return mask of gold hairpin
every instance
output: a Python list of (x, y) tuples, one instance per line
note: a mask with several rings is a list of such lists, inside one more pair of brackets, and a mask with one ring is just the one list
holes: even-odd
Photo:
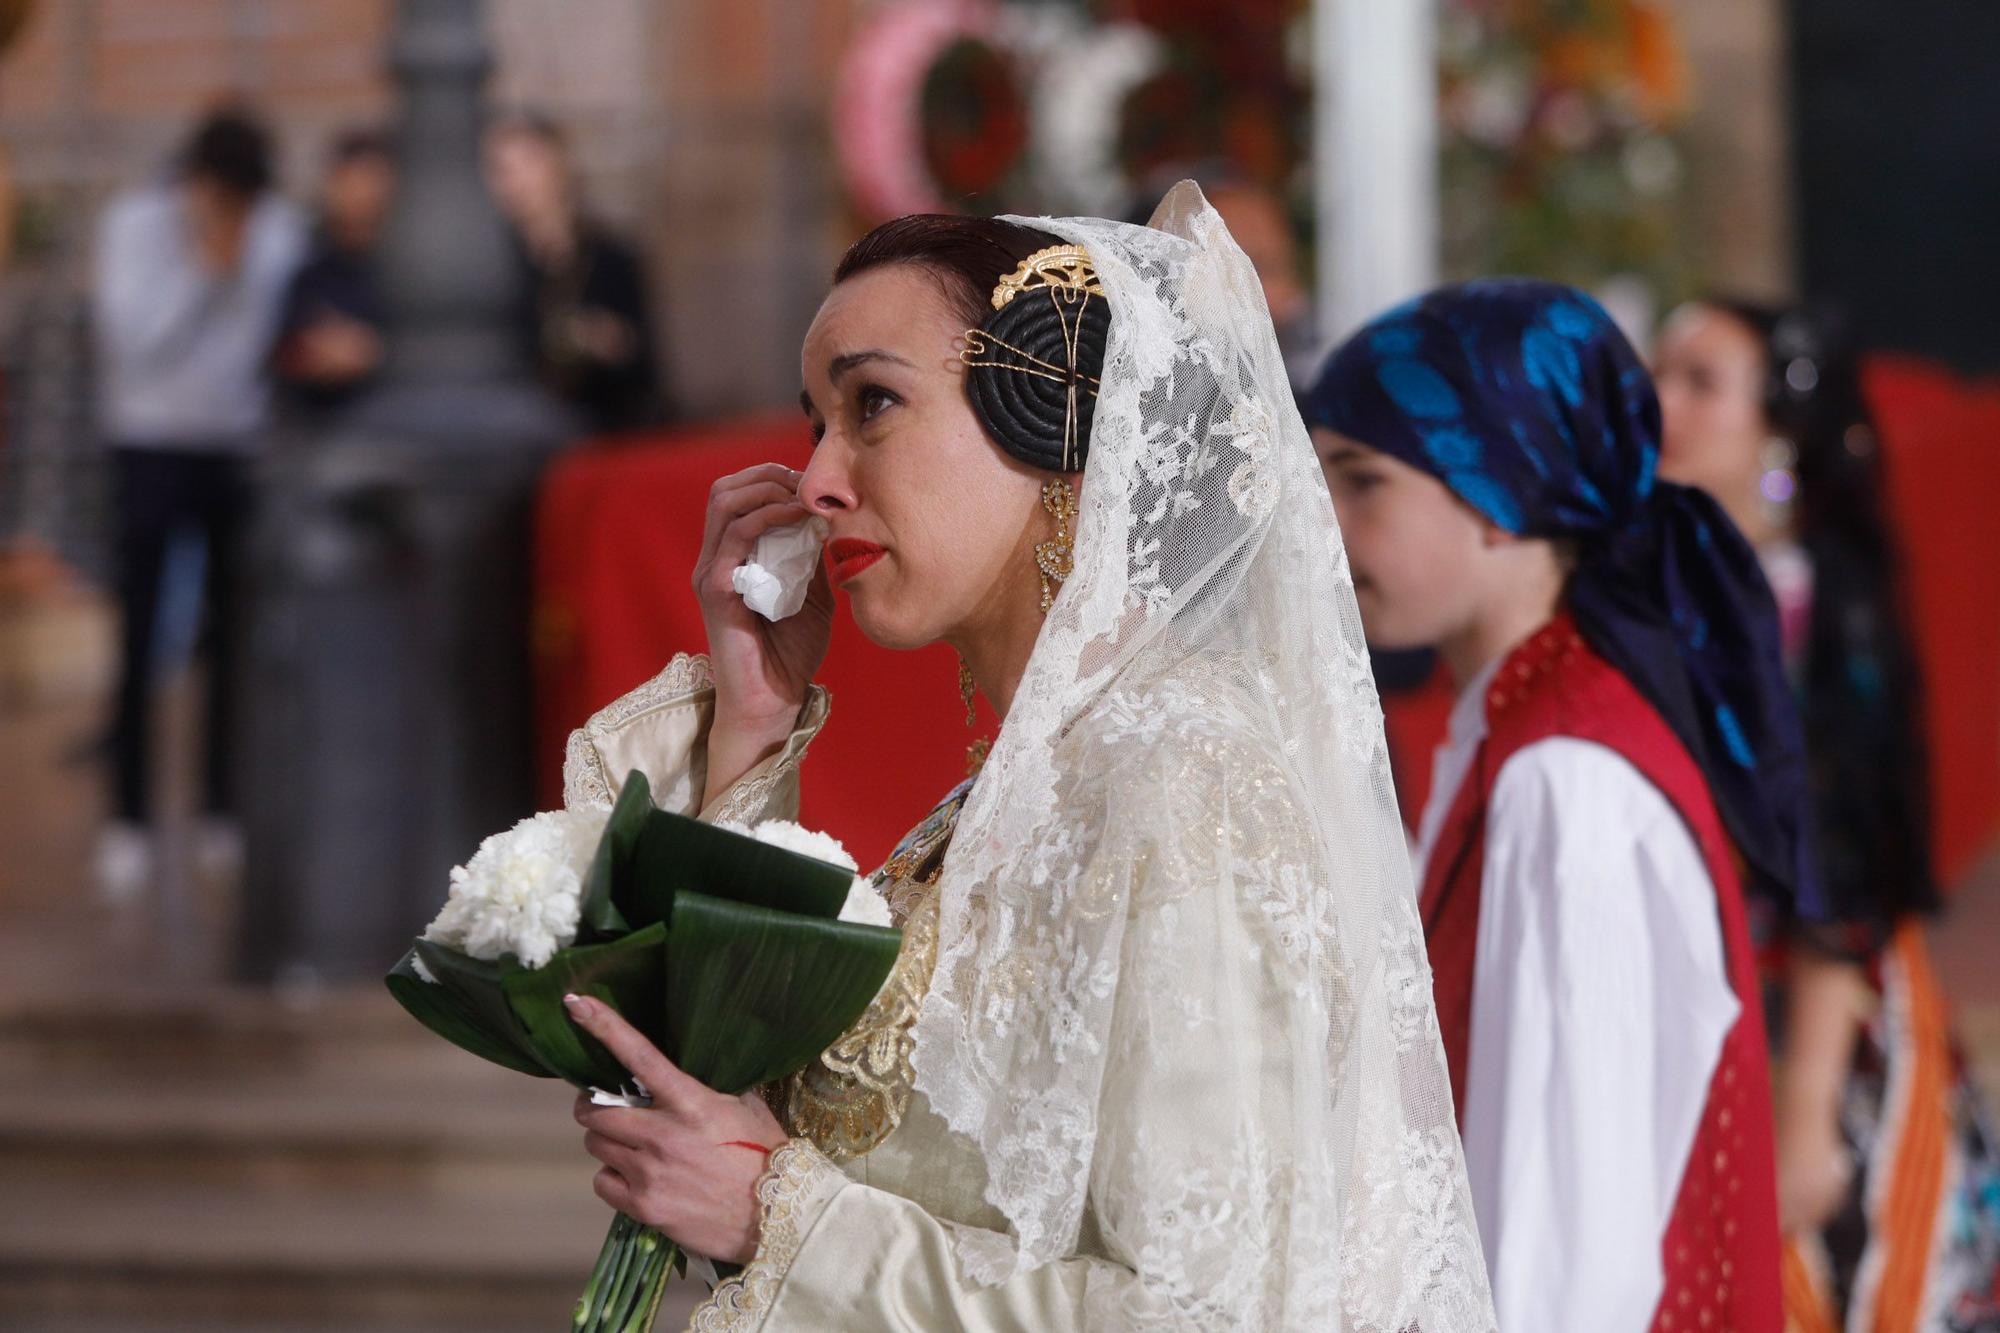
[(995, 310), (1002, 309), (1021, 293), (1040, 288), (1063, 292), (1067, 300), (1075, 300), (1076, 296), (1103, 295), (1104, 291), (1088, 252), (1078, 245), (1058, 245), (1035, 252), (1022, 261), (1012, 273), (1002, 278), (992, 292), (991, 303)]
[[(1069, 372), (1064, 368), (1042, 359), (984, 329), (975, 328), (965, 331), (966, 345), (959, 354), (963, 363), (969, 366), (988, 366), (1012, 370), (1066, 384), (1070, 378)], [(988, 354), (995, 345), (1031, 364), (1019, 364), (1011, 361), (977, 360), (972, 358)], [(1101, 383), (1098, 377), (1080, 374), (1080, 379), (1089, 383), (1094, 394)]]

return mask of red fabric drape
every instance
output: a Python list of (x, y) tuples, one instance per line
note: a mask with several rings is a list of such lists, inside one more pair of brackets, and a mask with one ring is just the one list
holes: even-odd
[[(539, 495), (535, 560), (535, 616), (541, 804), (559, 804), (563, 742), (592, 712), (655, 674), (677, 651), (702, 652), (706, 642), (689, 576), (699, 552), (709, 486), (723, 475), (769, 460), (803, 467), (807, 452), (806, 433), (796, 413), (672, 431), (572, 450), (552, 464)], [(842, 608), (821, 679), (834, 695), (832, 718), (805, 763), (802, 822), (842, 839), (864, 867), (873, 867), (964, 773), (965, 748), (971, 739), (956, 692), (956, 658), (942, 645), (910, 654), (881, 650), (865, 640)]]
[(2000, 834), (2000, 381), (1969, 381), (1917, 360), (1884, 357), (1871, 361), (1863, 381), (1883, 439), (1883, 464), (1889, 503), (1906, 560), (1906, 580), (1926, 685), (1927, 730), (1932, 760), (1935, 845), (1940, 875), (1951, 885)]

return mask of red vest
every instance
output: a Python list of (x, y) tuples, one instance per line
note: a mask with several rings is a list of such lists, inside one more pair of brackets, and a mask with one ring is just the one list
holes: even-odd
[(1756, 968), (1735, 856), (1701, 772), (1677, 737), (1628, 680), (1586, 644), (1567, 615), (1560, 615), (1510, 655), (1495, 675), (1487, 696), (1488, 733), (1431, 850), (1420, 900), (1437, 1006), (1454, 1094), (1462, 1116), (1483, 865), (1485, 811), (1497, 776), (1508, 758), (1529, 744), (1557, 735), (1601, 743), (1629, 761), (1669, 799), (1694, 835), (1714, 885), (1730, 980), (1743, 1009), (1725, 1040), (1663, 1242), (1665, 1286), (1652, 1328), (1677, 1333), (1779, 1333), (1783, 1329), (1771, 1095)]

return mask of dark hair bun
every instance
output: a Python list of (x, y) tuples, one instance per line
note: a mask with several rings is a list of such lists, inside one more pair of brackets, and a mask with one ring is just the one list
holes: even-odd
[(967, 390), (973, 409), (990, 436), (1012, 456), (1048, 471), (1080, 471), (1085, 463), (1110, 322), (1109, 304), (1101, 294), (1056, 287), (1041, 287), (1021, 292), (968, 334)]

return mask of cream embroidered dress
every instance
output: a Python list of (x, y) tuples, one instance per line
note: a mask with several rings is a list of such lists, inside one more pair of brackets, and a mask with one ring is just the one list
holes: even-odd
[[(998, 1229), (1005, 1221), (983, 1198), (984, 1175), (978, 1153), (952, 1135), (911, 1089), (911, 1032), (936, 953), (936, 882), (968, 783), (951, 792), (905, 839), (874, 878), (906, 938), (898, 963), (870, 1011), (815, 1067), (769, 1093), (794, 1142), (774, 1155), (771, 1172), (760, 1187), (765, 1229), (758, 1259), (739, 1276), (724, 1283), (694, 1317), (693, 1329), (937, 1328), (1058, 1329), (1075, 1323), (1055, 1315), (1080, 1289), (1080, 1275), (1056, 1282), (1056, 1307), (1040, 1292), (962, 1294), (933, 1280), (950, 1266), (941, 1226), (954, 1223)], [(645, 771), (662, 809), (738, 821), (797, 818), (799, 761), (828, 715), (828, 695), (815, 688), (788, 743), (702, 812), (693, 808), (705, 783), (705, 743), (712, 702), (706, 658), (682, 656), (654, 680), (607, 708), (571, 738), (566, 769), (566, 804), (572, 808), (615, 801), (617, 773)], [(881, 1273), (912, 1254), (936, 1266), (899, 1294)], [(823, 1233), (817, 1226), (849, 1182), (867, 1186), (834, 1213)]]
[[(921, 822), (875, 879), (905, 933), (902, 956), (869, 1013), (816, 1065), (770, 1094), (792, 1137), (758, 1187), (763, 1226), (756, 1259), (697, 1312), (695, 1329), (1350, 1330), (1354, 1333), (1490, 1333), (1494, 1320), (1456, 1132), (1405, 848), (1345, 555), (1313, 450), (1298, 419), (1255, 273), (1196, 190), (1180, 186), (1146, 229), (1089, 219), (1023, 219), (1088, 249), (1113, 311), (1068, 579), (1054, 602), (986, 767)], [(816, 688), (782, 749), (699, 813), (712, 696), (703, 659), (682, 658), (573, 736), (565, 776), (568, 803), (604, 805), (629, 768), (645, 771), (662, 806), (708, 818), (792, 818), (799, 760), (830, 709)]]

